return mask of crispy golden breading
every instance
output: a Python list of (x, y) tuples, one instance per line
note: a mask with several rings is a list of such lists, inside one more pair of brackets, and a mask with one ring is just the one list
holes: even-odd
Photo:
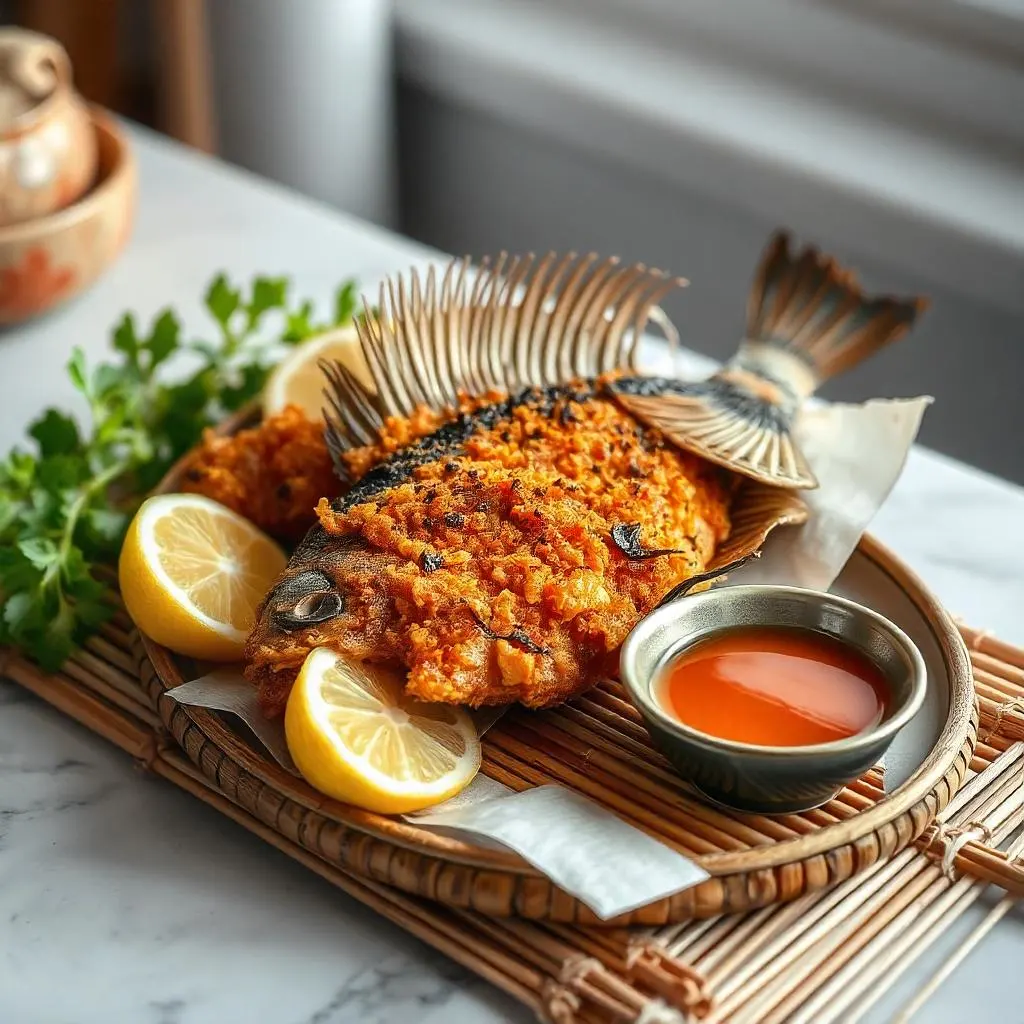
[(256, 428), (243, 430), (232, 436), (219, 436), (208, 430), (184, 474), (184, 490), (210, 497), (239, 513), (280, 541), (291, 545), (301, 539), (315, 520), (315, 508), (321, 497), (339, 495), (343, 488), (335, 473), (323, 435), (323, 424), (309, 420), (298, 407), (291, 406), (267, 418)]
[[(581, 692), (614, 667), (617, 650), (633, 625), (678, 581), (702, 571), (729, 530), (730, 478), (711, 465), (663, 443), (658, 433), (644, 428), (612, 400), (595, 395), (583, 401), (562, 400), (554, 409), (521, 404), (506, 418), (469, 436), (458, 454), (425, 460), (402, 480), (357, 503), (320, 501), (317, 511), (321, 529), (312, 531), (264, 606), (247, 649), (250, 676), (260, 684), (262, 705), (270, 715), (281, 711), (296, 670), (310, 648), (324, 644), (359, 659), (406, 666), (408, 692), (425, 700), (479, 705), (521, 702), (531, 707), (549, 706)], [(292, 607), (318, 608), (316, 593), (341, 604), (332, 615), (307, 627), (293, 618)], [(376, 465), (378, 451), (351, 454), (350, 464)], [(623, 545), (621, 532), (639, 523), (635, 546)], [(388, 429), (398, 437), (405, 428), (396, 422)], [(671, 549), (672, 553), (645, 557), (653, 549)]]

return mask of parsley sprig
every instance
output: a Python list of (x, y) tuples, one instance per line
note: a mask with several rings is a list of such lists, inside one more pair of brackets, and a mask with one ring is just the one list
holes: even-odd
[(98, 568), (115, 560), (128, 524), (139, 503), (172, 464), (199, 441), (203, 430), (258, 395), (282, 349), (353, 317), (356, 306), (356, 282), (346, 281), (337, 289), (331, 323), (316, 323), (312, 302), (292, 302), (286, 278), (256, 277), (248, 291), (234, 287), (224, 274), (216, 276), (205, 294), (205, 306), (217, 329), (216, 341), (186, 340), (180, 319), (169, 309), (157, 315), (147, 333), (140, 333), (133, 316), (127, 313), (112, 331), (113, 360), (90, 368), (81, 349), (75, 348), (67, 367), (70, 380), (87, 402), (88, 416), (83, 426), (65, 412), (51, 407), (27, 428), (35, 450), (14, 449), (0, 464), (0, 644), (18, 648), (51, 672), (61, 666), (71, 652), (114, 611)]

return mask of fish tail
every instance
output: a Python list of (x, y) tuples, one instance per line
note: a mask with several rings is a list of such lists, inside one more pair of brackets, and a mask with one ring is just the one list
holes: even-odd
[(638, 418), (661, 431), (673, 443), (733, 471), (772, 486), (795, 489), (817, 487), (817, 479), (791, 434), (797, 413), (804, 400), (826, 380), (846, 370), (906, 332), (926, 305), (923, 299), (872, 298), (864, 295), (853, 273), (812, 247), (791, 254), (787, 235), (779, 233), (765, 251), (748, 303), (747, 335), (732, 360), (708, 380), (697, 383), (664, 380), (642, 383), (627, 380), (611, 386), (618, 399)]
[(871, 297), (864, 294), (854, 273), (812, 246), (791, 253), (788, 236), (781, 232), (774, 237), (765, 252), (748, 299), (747, 334), (728, 370), (733, 367), (785, 382), (802, 397), (812, 392), (824, 381), (842, 373), (904, 335), (928, 303), (922, 298)]

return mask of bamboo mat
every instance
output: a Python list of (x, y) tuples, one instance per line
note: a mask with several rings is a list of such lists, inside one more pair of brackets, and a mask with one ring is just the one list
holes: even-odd
[(0, 653), (0, 672), (128, 752), (150, 771), (187, 790), (374, 910), (519, 999), (542, 1019), (561, 1024), (669, 1024), (691, 1018), (752, 1024), (788, 1021), (822, 1024), (860, 1020), (903, 974), (986, 891), (985, 878), (1008, 891), (937, 975), (920, 989), (907, 1014), (913, 1014), (1024, 892), (1024, 838), (1019, 835), (1024, 813), (1024, 652), (969, 627), (960, 627), (971, 651), (981, 716), (980, 738), (967, 782), (916, 845), (827, 890), (756, 911), (660, 928), (607, 930), (486, 917), (417, 898), (333, 866), (251, 816), (208, 781), (171, 740), (138, 679), (131, 650), (130, 622), (121, 611), (58, 675), (46, 676), (20, 656)]

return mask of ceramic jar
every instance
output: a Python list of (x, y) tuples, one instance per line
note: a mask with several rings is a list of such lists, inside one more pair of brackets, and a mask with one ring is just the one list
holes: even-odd
[(73, 89), (70, 63), (66, 51), (53, 39), (22, 29), (0, 28), (0, 226), (39, 218), (74, 203), (92, 186), (97, 168), (97, 142), (87, 105)]

